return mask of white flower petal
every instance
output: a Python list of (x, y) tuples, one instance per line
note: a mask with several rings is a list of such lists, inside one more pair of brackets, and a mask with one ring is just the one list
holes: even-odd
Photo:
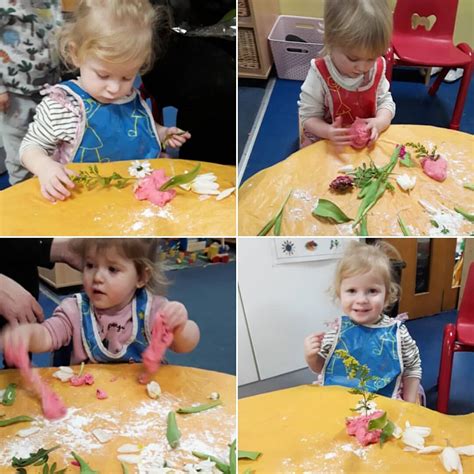
[(396, 180), (398, 184), (404, 191), (408, 191), (414, 188), (416, 183), (416, 176), (411, 177), (407, 174), (403, 174), (396, 177)]
[(415, 426), (411, 426), (409, 429), (421, 436), (424, 437), (426, 437), (430, 435), (431, 433), (431, 428), (427, 427)]
[(53, 377), (54, 377), (62, 381), (63, 382), (69, 381), (74, 375), (74, 373), (64, 372), (61, 370), (59, 370), (53, 373)]
[(63, 372), (74, 374), (74, 372), (72, 368), (68, 366), (59, 366), (59, 370)]
[(473, 456), (474, 456), (474, 445), (469, 445), (465, 446), (454, 448), (458, 454), (462, 455)]
[(395, 425), (394, 432), (393, 431), (393, 436), (397, 439), (401, 438), (403, 431), (398, 425)]
[(146, 387), (148, 395), (150, 398), (155, 399), (159, 398), (159, 397), (161, 393), (161, 388), (159, 384), (155, 381), (151, 381), (153, 382), (148, 383)]
[(190, 183), (187, 183), (179, 185), (181, 188), (187, 191), (190, 191), (191, 189), (191, 185)]
[(229, 196), (233, 193), (236, 188), (235, 187), (231, 187), (224, 190), (218, 195), (217, 194), (216, 200), (218, 201), (223, 199)]
[(138, 445), (132, 444), (123, 444), (125, 445), (121, 445), (117, 450), (117, 452), (125, 454), (135, 453), (140, 452), (140, 449)]
[(423, 448), (424, 446), (424, 438), (418, 434), (414, 431), (413, 431), (408, 428), (404, 431), (402, 435), (402, 439), (403, 443), (418, 450)]
[(439, 457), (444, 467), (447, 472), (456, 471), (460, 474), (463, 472), (461, 460), (459, 455), (454, 448), (450, 447), (445, 447)]
[(420, 454), (428, 454), (436, 452), (441, 452), (443, 449), (443, 447), (439, 446), (428, 446), (418, 450), (419, 455)]

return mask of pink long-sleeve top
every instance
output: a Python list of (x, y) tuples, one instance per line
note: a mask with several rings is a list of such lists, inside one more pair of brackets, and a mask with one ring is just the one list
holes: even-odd
[[(52, 351), (56, 350), (69, 344), (72, 337), (72, 343), (71, 364), (78, 364), (89, 360), (82, 341), (80, 311), (76, 300), (73, 296), (63, 300), (60, 305), (56, 308), (52, 316), (42, 324), (48, 331), (52, 339)], [(132, 301), (118, 312), (111, 313), (110, 310), (94, 310), (101, 339), (107, 341), (107, 346), (109, 351), (115, 353), (119, 352), (131, 336), (133, 327), (132, 314)], [(168, 300), (161, 296), (153, 296), (150, 313), (149, 327), (152, 328), (156, 314), (160, 309)]]

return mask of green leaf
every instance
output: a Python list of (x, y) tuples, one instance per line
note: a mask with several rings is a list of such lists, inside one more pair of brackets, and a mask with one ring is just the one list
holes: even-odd
[(458, 207), (455, 207), (454, 210), (460, 214), (466, 219), (471, 222), (474, 222), (474, 215), (472, 214), (470, 214), (466, 211)]
[(8, 426), (16, 423), (33, 421), (33, 418), (32, 418), (28, 416), (18, 416), (16, 417), (12, 417), (14, 418), (0, 420), (0, 427)]
[(383, 415), (377, 418), (369, 420), (368, 429), (370, 431), (376, 429), (383, 429), (387, 422), (387, 413), (383, 411)]
[(280, 212), (277, 217), (275, 221), (274, 230), (274, 235), (276, 236), (280, 236), (281, 232), (281, 228), (283, 212)]
[(367, 225), (367, 217), (368, 216), (364, 215), (361, 220), (357, 234), (360, 236), (367, 236), (369, 235)]
[(216, 464), (216, 468), (222, 472), (226, 474), (230, 474), (230, 465), (227, 464), (221, 460), (211, 455), (204, 453), (196, 451), (192, 451), (192, 454), (200, 459), (204, 460), (208, 459)]
[(127, 466), (125, 464), (121, 463), (122, 470), (122, 474), (129, 474), (129, 472)]
[(176, 410), (176, 413), (183, 414), (188, 414), (201, 412), (215, 407), (219, 405), (223, 405), (221, 400), (216, 400), (218, 401), (214, 401), (207, 404), (203, 404), (196, 406), (182, 408), (178, 408), (178, 410)]
[(411, 159), (411, 156), (409, 152), (406, 152), (404, 156), (404, 157), (399, 159), (400, 164), (407, 167), (413, 167), (415, 166), (415, 162)]
[(252, 470), (249, 468), (247, 468), (244, 472), (243, 474), (252, 474), (253, 470)]
[(260, 236), (264, 236), (268, 234), (268, 233), (274, 225), (278, 216), (278, 215), (274, 217), (269, 221), (267, 223), (259, 232), (257, 235)]
[(169, 444), (173, 449), (178, 446), (180, 437), (181, 437), (181, 433), (178, 428), (176, 420), (175, 412), (171, 410), (168, 414), (167, 423), (167, 439)]
[(238, 450), (238, 459), (249, 459), (254, 461), (261, 455), (263, 454), (261, 453), (263, 452)]
[(464, 184), (463, 187), (467, 189), (472, 190), (474, 191), (474, 183), (472, 184), (466, 183), (468, 184)]
[(37, 452), (29, 454), (31, 455), (27, 458), (20, 458), (12, 457), (12, 467), (24, 467), (32, 465), (38, 465), (35, 463), (41, 462), (41, 464), (47, 461), (49, 453), (59, 448), (59, 445), (54, 447), (46, 450), (44, 448), (40, 448)]
[(439, 228), (439, 223), (438, 225), (437, 221), (433, 220), (430, 220), (430, 222), (435, 228)]
[(77, 462), (79, 462), (80, 466), (80, 474), (99, 474), (99, 472), (94, 470), (86, 463), (84, 459), (83, 459), (78, 455), (74, 452), (71, 452), (72, 455)]
[(411, 234), (409, 230), (406, 226), (404, 222), (400, 216), (398, 216), (398, 222), (402, 232), (404, 236), (410, 236)]
[(348, 222), (351, 220), (337, 205), (328, 200), (324, 199), (319, 199), (317, 206), (313, 209), (312, 214), (313, 216), (321, 218), (326, 219), (332, 222), (339, 223), (337, 224)]
[(237, 465), (236, 456), (236, 439), (234, 439), (229, 448), (230, 448), (229, 454), (229, 458), (230, 474), (236, 474)]
[(2, 400), (2, 404), (7, 406), (11, 406), (14, 402), (16, 397), (16, 384), (12, 383), (11, 383), (6, 387)]
[(267, 223), (260, 231), (257, 235), (260, 236), (266, 236), (271, 229), (275, 224), (274, 235), (280, 235), (281, 227), (282, 216), (284, 208), (290, 197), (293, 191), (291, 190), (282, 205), (277, 214), (271, 219)]
[(179, 175), (175, 175), (162, 185), (159, 189), (159, 191), (165, 191), (173, 188), (179, 185), (185, 184), (194, 180), (198, 173), (202, 163), (198, 163), (195, 168), (193, 168), (190, 172)]

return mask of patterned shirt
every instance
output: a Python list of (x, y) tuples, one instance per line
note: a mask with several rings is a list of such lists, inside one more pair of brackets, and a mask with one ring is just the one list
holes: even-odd
[[(57, 29), (60, 25), (62, 19), (59, 0), (17, 0), (8, 4), (7, 8), (0, 8), (0, 93), (10, 92), (28, 96), (37, 93), (46, 83), (53, 84), (59, 80), (59, 58), (57, 54), (55, 35)], [(8, 2), (1, 2), (5, 5)]]

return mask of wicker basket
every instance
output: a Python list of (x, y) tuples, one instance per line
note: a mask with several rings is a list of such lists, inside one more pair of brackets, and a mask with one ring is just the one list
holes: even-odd
[(259, 69), (260, 65), (254, 32), (252, 28), (246, 28), (240, 27), (238, 30), (238, 39), (239, 43), (238, 50), (238, 60), (239, 68), (250, 69)]
[[(323, 20), (317, 18), (280, 15), (274, 25), (268, 37), (276, 66), (278, 77), (283, 79), (300, 80), (304, 80), (309, 70), (311, 59), (316, 58), (323, 48)], [(287, 35), (293, 35), (301, 38), (304, 42), (292, 41), (286, 41)]]
[(250, 10), (248, 2), (248, 0), (238, 0), (238, 16), (241, 17), (249, 17), (250, 15)]

